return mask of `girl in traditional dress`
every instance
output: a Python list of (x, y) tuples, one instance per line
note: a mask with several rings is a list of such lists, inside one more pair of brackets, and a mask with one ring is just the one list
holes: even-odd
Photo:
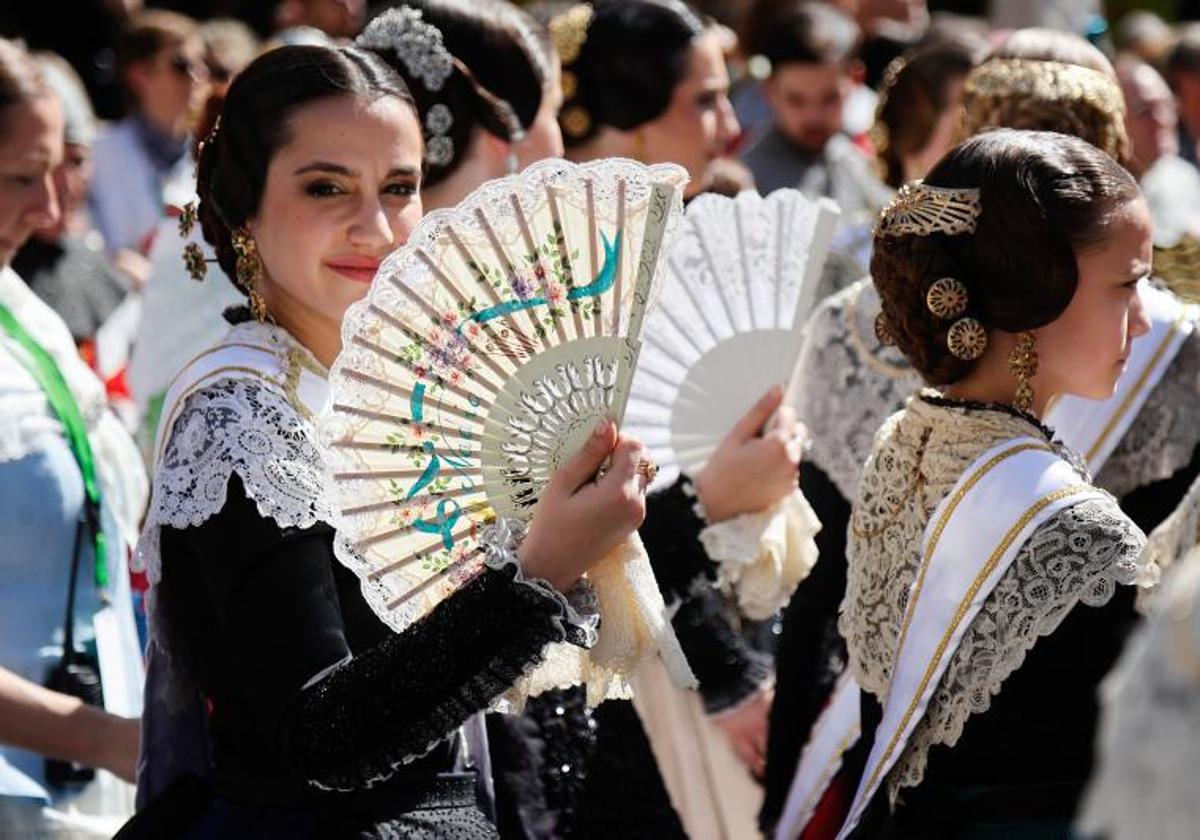
[(848, 672), (815, 730), (797, 775), (817, 777), (838, 765), (840, 739), (825, 737), (842, 724), (841, 708), (861, 703), (861, 739), (842, 764), (850, 806), (838, 836), (980, 836), (988, 831), (1066, 832), (1090, 772), (1097, 711), (1096, 684), (1111, 667), (1133, 622), (1135, 587), (1156, 584), (1159, 570), (1141, 558), (1145, 537), (1109, 494), (1091, 485), (1084, 463), (1041, 422), (1050, 400), (1070, 395), (1099, 401), (1111, 397), (1140, 337), (1151, 329), (1138, 290), (1150, 272), (1151, 236), (1148, 209), (1132, 177), (1108, 156), (1079, 139), (1053, 133), (996, 130), (954, 148), (921, 182), (906, 186), (878, 221), (871, 272), (882, 301), (882, 329), (930, 385), (883, 425), (863, 471), (849, 526), (847, 590), (838, 626), (850, 652)]
[[(768, 804), (762, 819), (768, 827), (780, 818), (803, 746), (844, 663), (844, 644), (836, 632), (837, 609), (845, 589), (845, 544), (850, 503), (879, 425), (920, 385), (920, 378), (896, 348), (882, 343), (875, 328), (880, 302), (869, 277), (820, 304), (809, 322), (801, 361), (800, 412), (814, 441), (801, 475), (801, 485), (826, 527), (818, 537), (820, 560), (785, 611), (780, 645), (778, 693), (784, 696), (773, 711), (768, 766)], [(1045, 422), (1084, 458), (1098, 485), (1116, 495), (1126, 511), (1147, 534), (1171, 514), (1200, 465), (1195, 453), (1200, 437), (1200, 406), (1195, 385), (1200, 338), (1193, 328), (1194, 314), (1168, 294), (1146, 287), (1142, 292), (1152, 324), (1151, 335), (1137, 345), (1118, 393), (1104, 402), (1067, 398), (1055, 402)], [(1010, 36), (997, 52), (968, 76), (964, 91), (964, 130), (970, 134), (996, 126), (1060, 131), (1080, 137), (1120, 161), (1127, 152), (1123, 101), (1110, 64), (1098, 50), (1076, 36), (1043, 30), (1021, 30)]]
[[(644, 512), (641, 448), (602, 423), (583, 450), (555, 475), (518, 550), (495, 546), (488, 565), (407, 632), (394, 634), (369, 610), (356, 575), (334, 558), (331, 500), (313, 422), (327, 394), (326, 371), (339, 351), (343, 313), (365, 292), (383, 257), (403, 243), (421, 216), (422, 130), (404, 82), (375, 54), (356, 48), (284, 47), (260, 57), (237, 77), (199, 157), (199, 220), (221, 266), (249, 301), (224, 341), (185, 367), (167, 395), (158, 439), (151, 509), (138, 551), (152, 581), (150, 669), (139, 791), (145, 809), (127, 830), (131, 836), (495, 837), (478, 768), (487, 764), (478, 713), (539, 661), (548, 642), (586, 643), (585, 621), (565, 595), (588, 568), (634, 530)], [(602, 480), (592, 481), (605, 458), (611, 463)]]
[[(359, 43), (375, 51), (402, 74), (416, 95), (427, 139), (425, 209), (453, 204), (486, 180), (511, 173), (542, 157), (562, 155), (563, 145), (556, 118), (562, 99), (560, 77), (575, 85), (575, 76), (561, 76), (557, 52), (576, 57), (587, 36), (591, 8), (574, 6), (551, 20), (550, 35), (509, 4), (455, 0), (421, 0), (382, 14), (368, 25)], [(522, 718), (488, 718), (500, 827), (513, 836), (611, 836), (642, 831), (661, 838), (683, 833), (634, 708), (626, 701), (610, 701), (588, 710), (582, 690), (566, 690), (531, 698)], [(666, 599), (684, 602), (673, 622), (685, 652), (699, 674), (702, 691), (725, 709), (749, 698), (748, 710), (761, 724), (738, 732), (750, 764), (761, 754), (768, 668), (766, 659), (748, 648), (725, 616), (706, 579), (715, 569), (696, 538), (704, 523), (692, 512), (696, 501), (679, 484), (648, 499), (654, 522), (641, 531)], [(742, 448), (780, 402), (777, 394), (752, 411), (745, 436), (733, 443), (705, 485), (704, 499), (722, 519), (740, 512), (739, 504), (761, 507), (794, 486), (795, 457), (787, 455), (789, 424), (747, 448)], [(631, 48), (649, 56), (644, 30), (648, 17), (679, 35), (664, 46), (674, 67), (694, 52), (694, 17), (680, 18), (681, 5), (647, 3), (619, 25), (638, 37)], [(672, 77), (662, 89), (668, 97), (680, 80)], [(699, 593), (692, 595), (698, 579), (704, 581)]]

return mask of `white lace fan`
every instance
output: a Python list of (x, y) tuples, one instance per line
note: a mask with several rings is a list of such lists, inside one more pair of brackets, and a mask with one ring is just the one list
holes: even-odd
[(666, 257), (667, 268), (656, 307), (645, 323), (642, 351), (627, 412), (625, 429), (645, 443), (660, 468), (656, 487), (672, 483), (681, 471), (693, 471), (702, 466), (734, 424), (772, 384), (789, 381), (801, 344), (801, 329), (812, 306), (839, 210), (829, 199), (810, 201), (794, 189), (781, 189), (764, 198), (749, 190), (733, 198), (706, 194), (690, 203), (684, 223)]
[(498, 516), (528, 521), (543, 485), (559, 464), (579, 450), (601, 416), (622, 419), (640, 343), (638, 338), (654, 281), (660, 247), (680, 218), (685, 170), (612, 159), (581, 166), (554, 159), (533, 165), (522, 174), (486, 184), (453, 209), (428, 214), (404, 247), (386, 260), (365, 299), (351, 308), (343, 326), (343, 349), (330, 375), (332, 411), (321, 423), (341, 512), (339, 554), (360, 576), (368, 602), (387, 624), (402, 631), (472, 576), (482, 564), (479, 529)]

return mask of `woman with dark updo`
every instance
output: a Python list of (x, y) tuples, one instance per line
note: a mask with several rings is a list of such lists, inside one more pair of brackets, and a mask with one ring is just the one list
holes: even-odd
[(696, 13), (680, 0), (603, 0), (592, 5), (577, 5), (555, 19), (562, 66), (563, 103), (559, 118), (569, 159), (581, 160), (623, 156), (647, 163), (674, 162), (687, 168), (691, 180), (684, 197), (691, 197), (706, 189), (708, 165), (723, 154), (741, 131), (728, 96), (730, 82), (717, 30), (706, 26)]
[[(356, 575), (334, 557), (333, 512), (314, 421), (328, 396), (327, 371), (340, 350), (345, 309), (364, 295), (382, 260), (405, 242), (420, 218), (424, 144), (416, 106), (403, 80), (375, 54), (360, 48), (282, 47), (253, 61), (233, 82), (198, 158), (198, 219), (207, 241), (249, 305), (230, 314), (234, 325), (225, 339), (183, 369), (166, 397), (156, 447), (151, 507), (138, 549), (151, 581), (151, 640), (139, 788), (141, 812), (125, 834), (148, 837), (323, 837), (494, 838), (479, 713), (541, 660), (548, 642), (586, 643), (583, 620), (562, 594), (641, 522), (644, 485), (635, 473), (642, 449), (603, 422), (581, 452), (554, 475), (520, 548), (497, 549), (494, 560), (413, 627), (396, 635), (369, 610)], [(191, 252), (192, 269), (203, 274), (203, 253)], [(592, 480), (607, 459), (608, 472)]]
[(1049, 132), (995, 130), (956, 146), (922, 181), (905, 186), (877, 222), (871, 270), (882, 304), (880, 329), (929, 384), (882, 426), (862, 473), (848, 531), (848, 581), (839, 622), (850, 664), (811, 739), (797, 773), (801, 785), (820, 777), (815, 768), (838, 765), (838, 727), (860, 728), (862, 736), (840, 765), (850, 810), (838, 836), (1066, 836), (1091, 769), (1099, 682), (1112, 666), (1134, 621), (1135, 589), (1156, 584), (1159, 569), (1141, 556), (1146, 539), (1109, 494), (1092, 486), (1082, 461), (1041, 422), (1051, 400), (1074, 396), (1101, 401), (1113, 395), (1136, 340), (1150, 328), (1138, 290), (1150, 271), (1151, 233), (1147, 206), (1131, 176), (1106, 154), (1079, 139)]

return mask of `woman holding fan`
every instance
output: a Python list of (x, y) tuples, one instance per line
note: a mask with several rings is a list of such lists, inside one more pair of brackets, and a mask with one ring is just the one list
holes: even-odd
[[(357, 48), (284, 47), (260, 57), (236, 78), (198, 159), (199, 222), (223, 269), (248, 299), (226, 340), (185, 367), (167, 396), (157, 449), (152, 504), (138, 552), (152, 579), (150, 667), (139, 792), (144, 811), (125, 829), (130, 836), (316, 836), (495, 837), (476, 790), (483, 742), (466, 722), (540, 661), (549, 642), (588, 643), (590, 624), (565, 597), (584, 571), (637, 528), (644, 511), (641, 448), (604, 423), (550, 482), (526, 539), (515, 552), (498, 545), (485, 568), (405, 633), (393, 634), (369, 611), (356, 576), (333, 556), (333, 514), (314, 418), (325, 400), (327, 370), (341, 348), (341, 322), (348, 306), (363, 296), (383, 257), (403, 244), (421, 216), (422, 130), (406, 84), (378, 56)], [(202, 275), (204, 260), (192, 254), (192, 269)], [(591, 480), (606, 459), (610, 464), (602, 480)]]

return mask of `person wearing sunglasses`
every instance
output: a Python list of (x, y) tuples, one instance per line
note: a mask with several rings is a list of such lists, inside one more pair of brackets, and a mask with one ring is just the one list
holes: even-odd
[(207, 94), (209, 78), (204, 58), (205, 47), (197, 23), (184, 15), (158, 10), (151, 10), (135, 15), (121, 35), (116, 48), (117, 70), (125, 89), (129, 106), (128, 115), (99, 137), (94, 148), (95, 176), (89, 201), (95, 224), (105, 239), (108, 251), (115, 253), (124, 249), (146, 253), (166, 204), (181, 206), (192, 197), (195, 166), (189, 152), (189, 135), (192, 121)]

